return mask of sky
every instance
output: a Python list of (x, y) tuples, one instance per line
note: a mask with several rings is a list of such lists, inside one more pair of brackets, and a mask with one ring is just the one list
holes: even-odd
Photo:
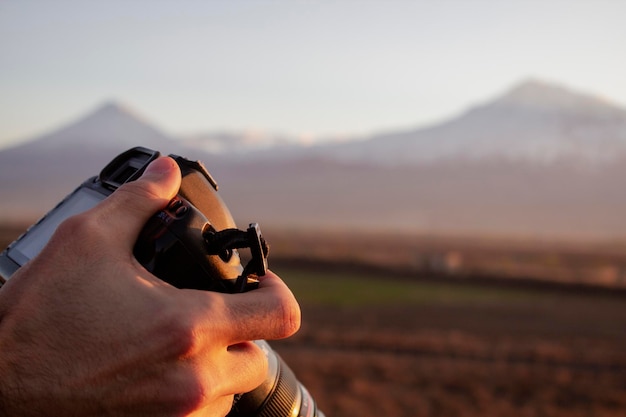
[(130, 1), (0, 0), (0, 149), (50, 131), (76, 119), (112, 99), (123, 104), (172, 135), (221, 130), (280, 133), (313, 140), (330, 137), (347, 137), (397, 129), (422, 127), (451, 118), (471, 106), (490, 100), (528, 78), (536, 78), (600, 96), (626, 108), (626, 24), (626, 1), (614, 0), (506, 0), (412, 0), (274, 0), (190, 1), (134, 0)]

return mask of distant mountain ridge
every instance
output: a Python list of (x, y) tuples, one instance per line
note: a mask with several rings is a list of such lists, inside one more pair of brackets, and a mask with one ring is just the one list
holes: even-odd
[(41, 137), (0, 152), (1, 220), (32, 218), (42, 214), (85, 179), (98, 173), (102, 167), (120, 152), (138, 145), (202, 160), (220, 184), (220, 192), (240, 224), (252, 221), (278, 228), (376, 229), (428, 233), (494, 234), (532, 236), (563, 236), (626, 239), (626, 193), (620, 193), (626, 173), (626, 110), (588, 95), (574, 92), (563, 87), (532, 80), (516, 86), (498, 98), (473, 107), (460, 116), (429, 128), (400, 130), (342, 143), (305, 146), (290, 138), (255, 136), (246, 138), (235, 134), (211, 135), (189, 141), (170, 135), (118, 103), (107, 103), (76, 122)]
[(82, 146), (94, 149), (121, 149), (137, 143), (148, 143), (157, 148), (179, 147), (227, 157), (268, 160), (318, 157), (344, 161), (374, 163), (389, 165), (424, 163), (440, 159), (470, 159), (500, 157), (543, 162), (572, 157), (589, 163), (604, 162), (626, 152), (626, 110), (602, 99), (557, 85), (534, 79), (530, 79), (517, 85), (493, 100), (471, 108), (459, 116), (427, 128), (403, 129), (339, 141), (327, 140), (318, 145), (288, 136), (259, 131), (229, 132), (209, 132), (186, 135), (174, 135), (165, 133), (154, 124), (122, 104), (112, 101), (107, 102), (77, 121), (15, 148), (36, 144), (38, 148), (52, 150), (65, 146)]
[(502, 96), (488, 103), (474, 107), (458, 117), (429, 128), (379, 134), (357, 143), (353, 142), (322, 147), (316, 151), (320, 155), (325, 155), (344, 161), (379, 163), (389, 165), (429, 163), (437, 160), (499, 158), (544, 163), (561, 159), (574, 159), (578, 162), (589, 163), (603, 163), (626, 154), (626, 110), (589, 95), (573, 92), (565, 88), (538, 81), (530, 80), (517, 86)]
[(530, 79), (514, 87), (493, 103), (497, 105), (508, 105), (520, 107), (531, 107), (560, 112), (577, 112), (584, 115), (594, 114), (619, 113), (624, 113), (625, 111), (610, 103), (606, 100), (592, 95), (574, 91), (565, 87), (534, 79)]
[(68, 146), (77, 147), (75, 146), (90, 147), (100, 149), (117, 149), (130, 146), (134, 143), (151, 143), (170, 146), (173, 138), (164, 133), (152, 123), (145, 120), (132, 110), (120, 103), (113, 101), (108, 101), (75, 122), (51, 132), (36, 139), (30, 143), (36, 143), (40, 149), (53, 149)]
[(0, 151), (0, 176), (3, 180), (0, 186), (0, 191), (6, 198), (0, 205), (1, 212), (8, 218), (12, 217), (31, 218), (42, 214), (84, 180), (99, 173), (100, 169), (116, 155), (134, 146), (144, 145), (170, 153), (193, 152), (149, 122), (144, 120), (126, 107), (116, 102), (107, 102), (76, 121), (37, 138)]
[(604, 163), (626, 152), (626, 109), (592, 95), (578, 92), (565, 87), (535, 79), (530, 79), (515, 86), (499, 97), (469, 109), (458, 117), (426, 128), (400, 129), (341, 141), (327, 140), (319, 144), (304, 144), (296, 139), (259, 133), (206, 133), (186, 137), (184, 142), (213, 153), (253, 159), (275, 160), (279, 159), (320, 157), (346, 162), (361, 162), (388, 165), (422, 164), (441, 159), (464, 159), (501, 158), (543, 163), (561, 159), (575, 159), (586, 164)]

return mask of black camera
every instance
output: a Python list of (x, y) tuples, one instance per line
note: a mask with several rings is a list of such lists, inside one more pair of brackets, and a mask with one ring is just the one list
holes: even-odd
[[(134, 248), (134, 255), (145, 268), (159, 278), (176, 287), (232, 293), (254, 290), (258, 284), (257, 277), (266, 274), (268, 247), (257, 224), (250, 224), (246, 230), (238, 230), (228, 209), (217, 192), (217, 184), (202, 163), (170, 154), (180, 167), (182, 176), (181, 186), (177, 195), (166, 208), (155, 214), (143, 228)], [(96, 205), (123, 184), (138, 178), (150, 162), (159, 157), (160, 152), (137, 146), (117, 156), (95, 177), (88, 179), (23, 234), (0, 254), (0, 285), (10, 278), (14, 272), (40, 252), (61, 222)], [(274, 352), (265, 340), (254, 341), (266, 354), (269, 363), (267, 379), (253, 391), (236, 396), (230, 416), (299, 417), (324, 417), (312, 397), (281, 358)], [(249, 248), (249, 259), (244, 267), (241, 262), (238, 249)]]

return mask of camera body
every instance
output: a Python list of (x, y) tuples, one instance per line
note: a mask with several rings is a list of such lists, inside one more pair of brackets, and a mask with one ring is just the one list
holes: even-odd
[[(267, 246), (257, 225), (253, 223), (245, 231), (237, 229), (231, 214), (217, 192), (217, 184), (202, 163), (170, 154), (180, 167), (182, 180), (179, 192), (166, 208), (155, 214), (142, 229), (134, 248), (134, 256), (152, 274), (176, 287), (231, 293), (253, 290), (258, 286), (258, 276), (264, 275), (267, 268)], [(31, 227), (0, 254), (0, 284), (6, 282), (17, 270), (41, 251), (60, 223), (70, 216), (83, 212), (98, 204), (123, 184), (139, 178), (149, 164), (160, 156), (160, 152), (141, 147), (135, 147), (119, 155), (103, 168), (99, 175), (85, 181)], [(237, 396), (229, 416), (323, 417), (309, 393), (298, 381), (290, 369), (264, 340), (254, 342), (265, 352), (269, 363), (267, 380), (255, 390)], [(250, 260), (243, 268), (238, 251), (242, 248), (250, 248)]]
[[(178, 164), (181, 170), (182, 182), (177, 196), (166, 209), (156, 214), (145, 226), (135, 246), (135, 255), (146, 268), (160, 278), (180, 288), (192, 288), (225, 292), (236, 292), (233, 287), (234, 281), (242, 273), (242, 267), (236, 250), (218, 254), (207, 254), (201, 234), (236, 228), (235, 223), (225, 204), (217, 193), (218, 185), (202, 164), (176, 155), (170, 155)], [(124, 183), (138, 179), (149, 163), (160, 156), (160, 152), (137, 146), (117, 156), (98, 175), (85, 181), (54, 208), (32, 226), (0, 255), (0, 278), (5, 282), (21, 266), (38, 254), (62, 221), (71, 216), (87, 210), (102, 201)], [(253, 280), (246, 289), (254, 288)], [(210, 213), (209, 219), (202, 213)]]

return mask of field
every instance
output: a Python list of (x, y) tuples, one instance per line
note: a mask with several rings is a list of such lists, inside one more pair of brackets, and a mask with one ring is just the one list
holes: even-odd
[(277, 269), (294, 290), (303, 307), (304, 321), (302, 329), (293, 339), (273, 343), (275, 348), (309, 389), (328, 416), (560, 416), (624, 416), (626, 408), (626, 298), (615, 294), (505, 286), (499, 287), (426, 281), (387, 281), (380, 276), (300, 270), (287, 267)]
[[(535, 245), (533, 252), (520, 242), (506, 246), (422, 239), (350, 240), (319, 238), (291, 234), (291, 246), (278, 234), (272, 240), (271, 267), (290, 285), (304, 309), (302, 331), (289, 339), (271, 344), (309, 390), (327, 416), (488, 417), (492, 416), (555, 417), (626, 416), (626, 295), (621, 286), (622, 255), (617, 245), (603, 251), (601, 247)], [(20, 230), (5, 230), (0, 243), (4, 247)]]

